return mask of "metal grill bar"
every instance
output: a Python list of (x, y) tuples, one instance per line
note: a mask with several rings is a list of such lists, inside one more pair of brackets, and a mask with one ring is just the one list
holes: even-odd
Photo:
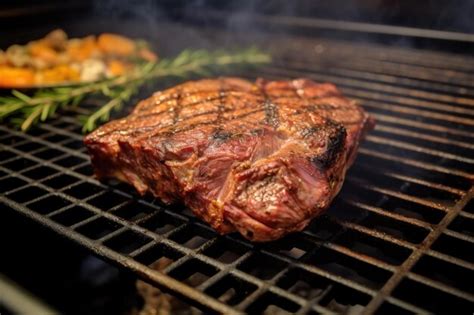
[[(393, 178), (402, 180), (408, 182), (422, 185), (428, 187), (446, 191), (460, 196), (464, 195), (464, 191), (447, 186), (420, 179), (414, 177), (408, 176), (390, 171), (382, 168), (375, 168), (379, 173)], [(374, 167), (370, 165), (361, 163), (360, 166), (369, 172), (372, 172), (374, 169)]]
[[(161, 273), (153, 272), (151, 270), (144, 268), (131, 259), (128, 259), (114, 251), (102, 245), (92, 241), (78, 233), (71, 231), (66, 236), (86, 247), (97, 249), (95, 253), (106, 260), (110, 260), (123, 266), (124, 268), (131, 269), (140, 276), (145, 277), (149, 280), (159, 285), (175, 295), (180, 296), (195, 303), (199, 301), (200, 306), (213, 311), (221, 312), (227, 314), (240, 314), (233, 309), (212, 299), (208, 299), (205, 295), (183, 284), (176, 280)], [(59, 233), (64, 235), (64, 231), (62, 226), (51, 221), (45, 219), (39, 215), (17, 204), (13, 204), (1, 197), (2, 201), (10, 206), (18, 209), (23, 208), (23, 213), (28, 216), (40, 222), (46, 226)]]
[(350, 198), (347, 202), (355, 206), (384, 216), (404, 222), (417, 226), (425, 228), (431, 228), (431, 225), (422, 221), (387, 211), (380, 208), (375, 207), (356, 201), (350, 200)]
[[(341, 84), (346, 95), (358, 101), (365, 106), (371, 106), (386, 109), (403, 113), (422, 115), (428, 118), (432, 118), (470, 125), (474, 125), (474, 120), (472, 119), (459, 117), (451, 114), (439, 113), (431, 111), (427, 111), (422, 109), (417, 109), (422, 103), (422, 108), (430, 107), (429, 103), (411, 99), (409, 104), (406, 103), (406, 98), (392, 97), (386, 94), (372, 93), (368, 93), (361, 90), (357, 90), (345, 87), (345, 85)], [(338, 84), (341, 79), (337, 79), (326, 76), (306, 74), (301, 72), (294, 71), (277, 71), (265, 69), (264, 73), (269, 75), (285, 76), (292, 75), (293, 77), (304, 76), (312, 78), (319, 81), (329, 81)], [(458, 108), (455, 110), (461, 114), (472, 114), (472, 110), (465, 110)], [(449, 109), (454, 107), (432, 104), (443, 109), (447, 112), (453, 112)], [(389, 102), (392, 104), (388, 105), (382, 104), (372, 101), (373, 99), (378, 100), (382, 100), (384, 103)], [(343, 81), (347, 81), (344, 78)]]
[(401, 126), (410, 128), (411, 127), (415, 127), (423, 130), (424, 129), (431, 131), (445, 133), (452, 135), (457, 135), (462, 136), (467, 138), (470, 137), (474, 137), (471, 133), (466, 132), (432, 124), (419, 122), (401, 118), (388, 116), (383, 114), (374, 113), (373, 115), (377, 120), (379, 122), (385, 122), (394, 123)]
[[(428, 236), (418, 249), (419, 250), (413, 252), (412, 254), (385, 285), (370, 302), (364, 310), (364, 314), (370, 314), (376, 310), (387, 296), (391, 293), (409, 271), (421, 257), (424, 253), (436, 240), (453, 219), (454, 219), (467, 203), (470, 199), (470, 195), (466, 195), (456, 206), (452, 208), (441, 222)], [(471, 189), (470, 194), (474, 193), (474, 189)]]
[[(372, 75), (369, 80), (374, 80), (378, 78), (389, 78), (393, 85), (406, 79), (410, 79), (409, 87), (421, 87), (425, 85), (430, 89), (435, 86), (444, 89), (449, 89), (451, 93), (460, 94), (469, 94), (468, 90), (453, 88), (465, 86), (465, 82), (452, 77), (452, 74), (463, 76), (469, 75), (474, 68), (472, 60), (464, 55), (457, 56), (453, 55), (443, 56), (437, 52), (438, 58), (430, 60), (428, 51), (423, 51), (419, 57), (407, 61), (396, 52), (396, 48), (392, 48), (385, 56), (378, 56), (374, 49), (383, 50), (380, 46), (365, 45), (356, 47), (354, 43), (330, 42), (320, 40), (311, 42), (300, 38), (301, 47), (297, 44), (290, 47), (284, 56), (291, 64), (298, 64), (302, 59), (307, 63), (307, 67), (315, 67), (327, 73), (340, 70), (361, 72)], [(292, 57), (308, 47), (313, 47), (315, 52), (313, 57), (317, 57), (320, 62), (314, 66), (314, 59), (309, 59), (302, 56), (296, 60)], [(319, 65), (332, 65), (331, 69), (326, 69)], [(467, 78), (468, 85), (472, 84), (472, 78)], [(406, 49), (412, 54), (418, 51)], [(343, 76), (351, 76), (346, 73), (339, 73)], [(436, 77), (441, 73), (444, 77)], [(278, 41), (275, 45), (282, 45)], [(443, 83), (444, 86), (436, 83)]]
[(392, 127), (383, 125), (384, 124), (378, 124), (376, 127), (377, 130), (384, 131), (388, 133), (407, 136), (420, 139), (439, 143), (443, 144), (447, 144), (474, 150), (474, 145), (469, 143), (453, 140), (435, 136), (423, 134), (418, 132), (409, 131), (399, 128)]
[(433, 257), (439, 258), (441, 260), (458, 265), (470, 270), (474, 269), (474, 264), (465, 261), (436, 251), (432, 251), (431, 249), (427, 251), (427, 254)]
[[(308, 63), (299, 61), (292, 64), (292, 68), (308, 72), (316, 72), (341, 77), (339, 76), (350, 78), (354, 80), (363, 80), (371, 82), (379, 82), (383, 84), (388, 84), (389, 86), (383, 89), (389, 88), (395, 84), (395, 91), (399, 91), (404, 88), (411, 93), (403, 93), (402, 95), (408, 94), (436, 101), (449, 102), (459, 102), (464, 105), (473, 105), (472, 100), (463, 96), (466, 95), (472, 96), (472, 92), (466, 89), (461, 89), (454, 86), (433, 82), (427, 82), (409, 78), (394, 75), (377, 73), (370, 73), (374, 69), (354, 70), (348, 68), (340, 67), (337, 63), (328, 69), (322, 66), (320, 67), (313, 65), (308, 67)], [(456, 97), (453, 95), (464, 95), (461, 97)], [(412, 88), (416, 86), (419, 90)]]
[(387, 297), (386, 300), (386, 301), (391, 303), (394, 305), (399, 306), (403, 309), (401, 310), (406, 310), (410, 311), (415, 314), (430, 314), (430, 312), (428, 312), (425, 310), (421, 308), (419, 308), (413, 305), (395, 298), (391, 297)]
[[(380, 46), (360, 45), (355, 49), (348, 50), (355, 47), (353, 44), (340, 42), (334, 44), (321, 41), (316, 49), (319, 57), (325, 62), (334, 62), (334, 57), (345, 57), (334, 64), (338, 68), (343, 68), (362, 71), (377, 74), (384, 74), (398, 77), (418, 79), (422, 81), (431, 82), (441, 82), (450, 85), (457, 83), (452, 79), (463, 78), (469, 75), (473, 68), (472, 60), (463, 55), (443, 55), (437, 52), (438, 58), (430, 58), (430, 52), (423, 50), (420, 56), (414, 58), (408, 59), (398, 53), (395, 47), (392, 52), (387, 52), (385, 56), (381, 56), (370, 50), (375, 49), (380, 50)], [(441, 73), (447, 75), (442, 78), (429, 76), (430, 74), (435, 75)], [(413, 55), (416, 50), (405, 49), (405, 51), (409, 51)], [(290, 47), (289, 53), (297, 52)], [(458, 85), (462, 86), (465, 83), (460, 80)], [(460, 64), (460, 62), (464, 61), (464, 64)]]
[(412, 159), (397, 157), (382, 153), (374, 151), (369, 149), (362, 148), (358, 151), (361, 153), (376, 157), (378, 157), (392, 161), (414, 166), (428, 170), (437, 171), (443, 173), (449, 174), (453, 174), (461, 177), (465, 177), (469, 179), (473, 179), (473, 175), (465, 172), (438, 166), (433, 164), (420, 162)]
[(413, 150), (412, 151), (424, 153), (434, 156), (438, 156), (442, 158), (447, 158), (456, 160), (468, 163), (474, 163), (474, 160), (453, 154), (439, 151), (437, 150), (432, 150), (421, 147), (403, 142), (399, 141), (391, 140), (386, 138), (375, 136), (367, 136), (367, 140), (372, 142), (379, 143), (396, 147), (403, 149)]
[[(333, 69), (329, 72), (325, 72), (323, 67), (318, 68), (301, 65), (296, 66), (291, 64), (284, 65), (275, 65), (273, 69), (284, 72), (295, 71), (296, 74), (303, 73), (309, 73), (310, 75), (317, 76), (323, 80), (331, 82), (337, 82), (338, 85), (352, 87), (352, 89), (346, 88), (346, 91), (356, 96), (363, 96), (377, 99), (381, 93), (389, 94), (387, 99), (393, 99), (403, 104), (412, 105), (434, 109), (444, 110), (448, 112), (465, 113), (473, 114), (474, 100), (463, 97), (456, 97), (440, 93), (430, 92), (417, 89), (398, 86), (394, 85), (394, 82), (378, 83), (377, 76), (370, 75), (353, 77), (345, 74), (348, 71), (337, 71)], [(446, 105), (443, 103), (454, 103), (459, 106), (452, 106)], [(367, 91), (376, 91), (371, 93)], [(403, 97), (407, 95), (411, 97)], [(417, 99), (427, 100), (421, 101)]]
[[(327, 20), (323, 19), (286, 16), (278, 16), (242, 13), (240, 17), (244, 20), (252, 19), (260, 23), (275, 26), (282, 25), (280, 26), (293, 27), (298, 26), (313, 29), (327, 29), (366, 33), (375, 33), (389, 35), (412, 36), (455, 41), (459, 41), (474, 42), (474, 36), (471, 34), (425, 29), (377, 24), (371, 24), (367, 23)], [(225, 11), (205, 9), (207, 10), (199, 14), (204, 14), (207, 18), (220, 20), (230, 16)]]

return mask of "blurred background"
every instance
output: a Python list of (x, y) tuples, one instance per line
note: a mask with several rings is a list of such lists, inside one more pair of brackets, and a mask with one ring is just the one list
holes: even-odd
[[(456, 32), (472, 43), (472, 34), (474, 30), (474, 2), (458, 0), (442, 1), (378, 0), (356, 0), (352, 1), (336, 0), (331, 1), (313, 0), (286, 1), (282, 0), (266, 1), (228, 1), (206, 0), (179, 1), (169, 0), (156, 1), (150, 0), (102, 0), (98, 1), (86, 0), (71, 0), (67, 1), (53, 0), (19, 1), (8, 0), (0, 2), (0, 24), (4, 33), (11, 28), (15, 29), (18, 39), (25, 41), (43, 35), (53, 26), (64, 28), (68, 33), (80, 35), (90, 31), (119, 30), (131, 36), (138, 35), (151, 39), (156, 39), (158, 24), (167, 21), (187, 23), (195, 23), (215, 28), (224, 26), (230, 31), (246, 31), (247, 37), (261, 31), (284, 32), (298, 31), (300, 33), (305, 31), (311, 35), (316, 36), (388, 43), (394, 45), (408, 45), (453, 50), (460, 52), (472, 52), (472, 45), (454, 45), (451, 40), (446, 41), (444, 32)], [(414, 28), (413, 37), (409, 40), (397, 34), (407, 31), (401, 27)], [(0, 36), (0, 46), (8, 45), (10, 40), (9, 36)], [(137, 27), (128, 27), (127, 21), (140, 21)], [(315, 25), (321, 28), (318, 32), (314, 32)], [(384, 26), (395, 26), (388, 29)]]

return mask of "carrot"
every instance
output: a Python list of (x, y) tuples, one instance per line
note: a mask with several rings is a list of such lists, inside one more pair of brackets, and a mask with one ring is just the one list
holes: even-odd
[(7, 62), (7, 57), (5, 52), (0, 49), (0, 66), (6, 64)]
[(139, 50), (138, 55), (145, 60), (152, 62), (158, 61), (156, 60), (158, 59), (157, 55), (150, 50), (146, 48), (144, 48)]
[(72, 60), (78, 61), (82, 61), (91, 57), (94, 55), (99, 53), (97, 44), (96, 40), (94, 36), (89, 36), (81, 39), (70, 40), (67, 45), (67, 53)]
[(118, 76), (124, 74), (126, 70), (126, 65), (122, 62), (118, 60), (112, 60), (108, 62), (107, 67), (108, 73), (112, 76)]
[(98, 38), (98, 46), (103, 53), (114, 55), (125, 56), (129, 56), (134, 53), (136, 48), (135, 43), (131, 40), (123, 36), (107, 33), (103, 33)]
[(28, 45), (28, 50), (30, 53), (34, 58), (38, 58), (45, 61), (50, 64), (55, 64), (58, 60), (58, 54), (53, 48), (49, 47), (47, 43), (41, 40), (40, 41), (32, 42)]
[(34, 72), (29, 69), (9, 67), (10, 66), (0, 66), (0, 87), (11, 88), (15, 88), (28, 87), (34, 85)]
[(78, 81), (80, 77), (79, 71), (70, 67), (66, 65), (61, 65), (42, 71), (38, 74), (37, 78), (39, 82), (36, 83), (40, 84), (51, 84), (65, 82)]

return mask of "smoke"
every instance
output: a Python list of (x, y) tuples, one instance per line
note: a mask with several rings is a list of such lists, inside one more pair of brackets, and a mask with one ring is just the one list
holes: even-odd
[(474, 33), (474, 1), (456, 1), (456, 3), (452, 3), (455, 1), (430, 1), (431, 5), (439, 7), (439, 16), (433, 22), (433, 28), (440, 29), (444, 29), (450, 31), (456, 31), (470, 33)]
[(133, 37), (142, 37), (152, 42), (162, 55), (174, 54), (185, 48), (225, 48), (243, 43), (247, 45), (268, 42), (269, 34), (274, 34), (287, 36), (302, 35), (313, 39), (328, 38), (367, 42), (374, 42), (406, 47), (429, 46), (426, 40), (415, 37), (388, 35), (367, 32), (337, 31), (326, 28), (293, 26), (282, 23), (267, 23), (262, 17), (270, 17), (275, 21), (284, 19), (327, 20), (335, 21), (340, 26), (346, 26), (348, 22), (355, 22), (381, 24), (439, 30), (474, 32), (474, 1), (434, 1), (382, 0), (358, 0), (352, 1), (334, 0), (330, 1), (314, 0), (285, 1), (281, 0), (266, 1), (254, 0), (228, 1), (206, 0), (181, 1), (123, 0), (98, 0), (93, 3), (93, 12), (101, 19), (99, 31), (114, 31)]
[(167, 19), (166, 15), (163, 15), (164, 11), (157, 6), (154, 1), (148, 0), (139, 1), (137, 0), (98, 0), (93, 3), (93, 10), (96, 16), (103, 18), (108, 23), (110, 27), (116, 28), (128, 35), (140, 35), (148, 37), (153, 37), (160, 21)]
[(206, 1), (198, 0), (184, 2), (180, 1), (126, 0), (99, 0), (94, 3), (94, 10), (95, 16), (104, 20), (100, 22), (102, 31), (117, 32), (135, 38), (142, 38), (148, 41), (157, 52), (162, 56), (168, 56), (175, 55), (184, 49), (189, 48), (215, 48), (216, 45), (212, 36), (201, 29), (187, 23), (189, 21), (183, 21), (183, 17), (185, 13), (198, 12), (198, 9), (204, 7)]

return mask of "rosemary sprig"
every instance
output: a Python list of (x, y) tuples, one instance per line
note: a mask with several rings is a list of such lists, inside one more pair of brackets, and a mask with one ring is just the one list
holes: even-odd
[(227, 68), (231, 66), (249, 66), (271, 62), (271, 57), (255, 48), (250, 48), (234, 53), (224, 51), (186, 50), (174, 58), (168, 59), (163, 59), (156, 63), (149, 63), (138, 67), (129, 74), (101, 81), (68, 87), (61, 87), (41, 89), (30, 96), (16, 90), (12, 91), (12, 96), (0, 97), (0, 120), (7, 120), (18, 125), (24, 132), (40, 121), (44, 121), (52, 117), (59, 108), (78, 106), (85, 97), (92, 95), (100, 95), (109, 100), (90, 116), (82, 117), (84, 132), (92, 131), (100, 123), (108, 120), (112, 111), (120, 109), (126, 101), (136, 94), (143, 84), (159, 78), (172, 77), (185, 78), (191, 75), (210, 75), (215, 68)]

